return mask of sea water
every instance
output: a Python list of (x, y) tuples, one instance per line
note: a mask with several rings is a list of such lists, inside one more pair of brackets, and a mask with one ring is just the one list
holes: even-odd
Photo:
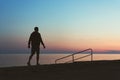
[[(5, 67), (20, 66), (26, 66), (27, 64), (28, 59), (30, 54), (0, 54), (0, 67)], [(48, 64), (55, 64), (55, 60), (62, 57), (69, 55), (70, 55), (72, 54), (68, 54), (58, 53), (56, 54), (40, 54), (40, 59), (39, 61), (41, 65)], [(103, 54), (93, 54), (93, 60), (120, 60), (120, 54), (105, 54), (101, 53)], [(72, 59), (72, 57), (71, 56), (64, 59), (59, 60), (57, 63), (63, 63), (69, 61), (73, 60)], [(78, 61), (89, 61), (91, 60), (91, 56), (86, 57), (81, 59), (75, 60)], [(36, 64), (36, 55), (34, 55), (31, 61), (31, 64), (34, 65)], [(74, 58), (78, 58), (89, 54), (78, 54), (74, 56)]]

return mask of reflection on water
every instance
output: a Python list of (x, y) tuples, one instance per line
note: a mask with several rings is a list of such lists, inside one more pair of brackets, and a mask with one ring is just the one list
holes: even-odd
[[(0, 67), (4, 67), (15, 66), (25, 66), (28, 60), (28, 58), (30, 54), (0, 54)], [(65, 56), (70, 54), (41, 54), (40, 57), (40, 64), (54, 64), (56, 59), (60, 58), (64, 56)], [(120, 54), (94, 54), (93, 57), (94, 55), (93, 59), (96, 60), (116, 60), (120, 59)], [(35, 65), (36, 57), (35, 59), (36, 55), (35, 55), (31, 61), (31, 64), (34, 65)], [(58, 62), (63, 62), (71, 60), (72, 57), (70, 57), (65, 59), (64, 59)], [(89, 61), (90, 59), (90, 57), (86, 57), (86, 58), (79, 60), (82, 61)], [(74, 57), (76, 58), (80, 57), (86, 54), (78, 54)]]
[[(28, 59), (30, 55), (31, 54), (0, 54), (0, 67), (4, 67), (15, 66), (26, 66), (27, 64)], [(66, 55), (69, 55), (67, 54), (40, 54), (40, 61), (39, 59), (40, 64), (54, 64), (56, 59), (57, 59)], [(31, 61), (31, 64), (34, 65), (35, 65), (36, 61), (36, 55), (34, 55)]]

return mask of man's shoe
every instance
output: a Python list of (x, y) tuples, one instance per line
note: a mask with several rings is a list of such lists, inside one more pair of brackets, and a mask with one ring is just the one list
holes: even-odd
[(40, 66), (40, 64), (38, 63), (35, 65)]
[(30, 62), (28, 62), (27, 65), (30, 66), (31, 66)]

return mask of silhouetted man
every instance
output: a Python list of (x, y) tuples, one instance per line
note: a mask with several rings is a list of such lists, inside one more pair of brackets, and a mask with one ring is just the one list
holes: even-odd
[(45, 46), (41, 37), (41, 34), (37, 31), (39, 30), (38, 27), (35, 27), (34, 30), (35, 31), (31, 33), (28, 43), (28, 48), (32, 47), (31, 48), (31, 55), (30, 56), (27, 64), (30, 65), (31, 65), (30, 62), (34, 54), (36, 53), (36, 65), (39, 65), (39, 60), (40, 46), (40, 42), (42, 44), (45, 49)]

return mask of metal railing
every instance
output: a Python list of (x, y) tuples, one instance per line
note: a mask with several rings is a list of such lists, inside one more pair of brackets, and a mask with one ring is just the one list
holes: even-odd
[[(75, 60), (81, 59), (86, 57), (91, 56), (91, 61), (93, 61), (93, 51), (90, 47), (89, 49), (86, 49), (82, 51), (71, 54), (63, 57), (55, 60), (55, 64), (59, 61), (66, 58), (71, 57), (72, 57), (72, 60), (66, 62), (64, 63), (73, 62), (74, 64)], [(81, 57), (75, 59), (74, 55), (79, 54), (87, 51), (90, 51), (91, 53)]]

